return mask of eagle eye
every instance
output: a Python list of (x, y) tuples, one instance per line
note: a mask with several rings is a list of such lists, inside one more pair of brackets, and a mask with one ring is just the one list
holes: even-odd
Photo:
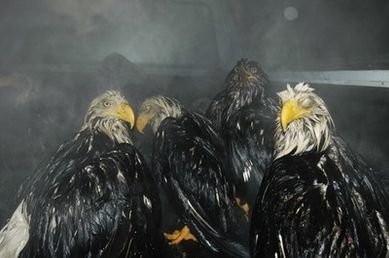
[(104, 107), (109, 107), (113, 104), (112, 103), (108, 101), (104, 101), (103, 103)]
[(304, 99), (301, 103), (302, 106), (306, 108), (308, 108), (312, 106), (313, 104), (313, 102), (311, 98), (308, 98)]
[(253, 73), (257, 73), (257, 71), (258, 71), (256, 67), (250, 67), (250, 72)]

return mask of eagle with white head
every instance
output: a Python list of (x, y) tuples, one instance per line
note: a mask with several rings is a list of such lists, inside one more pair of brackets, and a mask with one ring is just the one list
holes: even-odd
[(252, 257), (389, 257), (389, 194), (373, 169), (336, 134), (333, 121), (324, 102), (307, 83), (299, 83), (293, 88), (288, 85), (287, 90), (279, 93), (281, 106), (276, 120), (275, 143), (275, 159), (265, 174), (258, 194), (250, 228), (251, 250)]
[(160, 215), (160, 204), (151, 175), (142, 156), (132, 144), (130, 132), (135, 122), (134, 112), (122, 95), (114, 91), (106, 91), (91, 102), (80, 130), (73, 137), (58, 148), (51, 158), (42, 163), (24, 186), (19, 205), (9, 221), (0, 232), (0, 258), (47, 257), (160, 257), (160, 250), (157, 246), (161, 244), (162, 236), (158, 231)]
[(313, 150), (321, 152), (327, 148), (331, 142), (332, 137), (335, 131), (334, 123), (324, 102), (319, 96), (314, 93), (314, 89), (307, 84), (303, 83), (299, 83), (293, 89), (288, 83), (287, 89), (278, 93), (282, 104), (280, 114), (277, 118), (275, 137), (275, 146), (276, 158), (279, 158), (287, 154), (296, 155)]

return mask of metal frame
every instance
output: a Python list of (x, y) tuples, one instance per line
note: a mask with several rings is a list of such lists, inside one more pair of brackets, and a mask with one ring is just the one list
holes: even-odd
[(360, 70), (356, 71), (352, 70), (340, 70), (336, 71), (316, 71), (294, 72), (274, 72), (269, 74), (272, 81), (288, 83), (304, 81), (304, 82), (316, 84), (337, 85), (353, 86), (376, 87), (385, 88), (389, 88), (389, 70)]

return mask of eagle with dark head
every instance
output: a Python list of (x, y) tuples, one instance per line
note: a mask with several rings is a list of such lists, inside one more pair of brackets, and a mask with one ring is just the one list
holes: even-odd
[(275, 133), (275, 159), (264, 177), (253, 213), (250, 233), (252, 257), (389, 257), (389, 195), (375, 173), (336, 133), (333, 121), (324, 102), (308, 84), (300, 83), (293, 88), (288, 85), (287, 90), (280, 92), (281, 106)]
[(8, 223), (0, 232), (0, 257), (159, 257), (159, 249), (158, 225), (160, 217), (159, 198), (154, 191), (155, 185), (142, 157), (131, 143), (130, 131), (135, 121), (134, 113), (127, 102), (118, 92), (108, 91), (92, 101), (85, 117), (84, 123), (78, 133), (58, 149), (52, 157), (42, 163), (30, 181), (26, 183), (22, 192), (21, 201)]
[(228, 177), (235, 189), (235, 195), (237, 203), (241, 206), (248, 216), (255, 199), (258, 190), (264, 173), (266, 169), (271, 163), (274, 144), (273, 143), (274, 120), (276, 116), (276, 108), (275, 104), (269, 96), (270, 82), (266, 74), (256, 62), (241, 59), (230, 72), (225, 81), (225, 89), (215, 97), (208, 110), (207, 115), (217, 128), (219, 129), (227, 149), (227, 158), (226, 162), (229, 168)]
[(258, 98), (262, 99), (266, 98), (266, 91), (268, 90), (270, 83), (266, 74), (256, 61), (249, 61), (246, 59), (241, 59), (228, 74), (224, 82), (224, 88), (212, 101), (206, 112), (206, 115), (211, 121), (217, 129), (221, 129), (223, 123), (225, 123), (228, 118), (238, 110), (243, 107), (249, 105)]
[(184, 240), (191, 240), (198, 241), (214, 254), (222, 254), (226, 257), (248, 257), (248, 231), (243, 212), (233, 202), (229, 189), (229, 185), (224, 173), (226, 169), (223, 162), (225, 158), (225, 151), (223, 141), (209, 120), (200, 114), (186, 111), (176, 100), (161, 96), (145, 99), (140, 109), (136, 125), (139, 131), (143, 132), (146, 125), (150, 125), (155, 135), (152, 160), (154, 173), (157, 181), (161, 184), (167, 196), (184, 225), (181, 230), (176, 230), (171, 234), (165, 234), (171, 245), (177, 245)]

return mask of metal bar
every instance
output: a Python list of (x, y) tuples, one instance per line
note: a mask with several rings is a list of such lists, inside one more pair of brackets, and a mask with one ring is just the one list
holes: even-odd
[(355, 86), (374, 87), (389, 88), (389, 70), (360, 70), (356, 71), (348, 70), (343, 70), (339, 71), (315, 71), (293, 72), (274, 72), (269, 74), (272, 81), (283, 82), (289, 83), (303, 81), (309, 83), (319, 84), (338, 85)]

